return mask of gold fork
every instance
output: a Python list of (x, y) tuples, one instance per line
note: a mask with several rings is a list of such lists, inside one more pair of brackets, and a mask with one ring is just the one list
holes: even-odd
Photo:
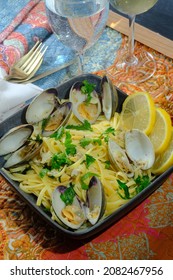
[(47, 49), (47, 45), (46, 48), (41, 42), (37, 41), (37, 42), (32, 49), (10, 68), (9, 75), (5, 77), (5, 80), (9, 80), (14, 79), (20, 80), (25, 79), (30, 76), (34, 76), (34, 75), (39, 68), (43, 60), (43, 58), (44, 54)]

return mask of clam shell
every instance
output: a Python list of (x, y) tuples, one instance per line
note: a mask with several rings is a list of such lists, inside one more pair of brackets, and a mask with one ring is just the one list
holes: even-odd
[(118, 94), (116, 88), (113, 84), (111, 80), (106, 76), (103, 76), (102, 80), (101, 81), (101, 92), (102, 106), (102, 110), (107, 120), (110, 120), (111, 118), (115, 113), (118, 106)]
[(35, 141), (30, 141), (26, 144), (25, 142), (25, 145), (13, 153), (11, 155), (7, 160), (4, 165), (4, 168), (8, 169), (14, 167), (15, 167), (24, 163), (28, 161), (34, 157), (39, 151), (42, 145), (43, 144)]
[(128, 158), (126, 154), (126, 151), (119, 146), (114, 140), (110, 139), (109, 138), (108, 147), (108, 152), (111, 163), (112, 163), (116, 170), (119, 170), (124, 172), (128, 175), (126, 176), (132, 177), (134, 173), (134, 171), (132, 166), (130, 163)]
[(98, 220), (102, 217), (105, 211), (106, 203), (105, 195), (104, 193), (104, 189), (100, 180), (95, 176), (93, 176), (90, 181), (88, 190), (87, 191), (87, 197), (86, 216), (87, 218), (92, 225), (96, 224)]
[(56, 98), (57, 91), (55, 88), (51, 88), (44, 91), (40, 94), (34, 98), (28, 107), (26, 111), (25, 118), (27, 122), (32, 124), (37, 123), (42, 120), (48, 118), (53, 111), (56, 107), (59, 102), (58, 101), (57, 96)]
[(0, 156), (5, 155), (11, 153), (15, 151), (24, 145), (25, 143), (32, 134), (34, 130), (34, 128), (32, 125), (28, 124), (23, 124), (25, 125), (20, 125), (9, 130), (0, 140)]
[(141, 169), (146, 170), (150, 168), (151, 168), (154, 163), (155, 159), (155, 155), (153, 145), (147, 135), (141, 131), (136, 129), (132, 129), (134, 130), (127, 131), (125, 134), (125, 146), (126, 152), (128, 156), (135, 164), (135, 165), (140, 166)]

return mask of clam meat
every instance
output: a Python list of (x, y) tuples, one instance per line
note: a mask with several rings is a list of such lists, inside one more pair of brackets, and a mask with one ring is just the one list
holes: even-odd
[(70, 102), (65, 102), (61, 104), (57, 107), (57, 108), (49, 117), (46, 122), (46, 124), (43, 129), (42, 135), (44, 136), (48, 136), (55, 132), (57, 130), (62, 126), (66, 124), (68, 121), (71, 115), (72, 111), (72, 103)]

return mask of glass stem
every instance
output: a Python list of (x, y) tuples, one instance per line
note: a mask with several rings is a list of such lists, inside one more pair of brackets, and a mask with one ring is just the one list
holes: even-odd
[(136, 65), (138, 61), (134, 54), (134, 29), (135, 19), (135, 15), (131, 15), (133, 16), (129, 16), (129, 30), (128, 47), (128, 54), (126, 58), (126, 62), (131, 65)]
[(79, 53), (78, 56), (78, 75), (82, 75), (84, 73), (83, 60), (83, 53)]

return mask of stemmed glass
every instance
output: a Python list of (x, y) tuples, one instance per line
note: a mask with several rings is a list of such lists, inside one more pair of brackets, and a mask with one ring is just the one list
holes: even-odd
[(109, 8), (109, 0), (45, 0), (47, 16), (52, 30), (56, 35), (59, 41), (63, 43), (64, 45), (69, 47), (77, 53), (79, 58), (78, 69), (78, 74), (83, 74), (83, 55), (86, 49), (92, 46), (98, 39), (101, 35), (105, 27), (108, 18)]
[(134, 47), (134, 27), (136, 15), (140, 14), (147, 11), (155, 5), (158, 0), (110, 0), (110, 4), (118, 11), (122, 13), (127, 15), (129, 20), (129, 32), (128, 45), (128, 49), (121, 49), (118, 54), (114, 65), (107, 70), (109, 75), (115, 78), (121, 75), (121, 82), (130, 83), (138, 83), (143, 82), (147, 80), (152, 77), (155, 72), (156, 68), (156, 64), (154, 58), (149, 52), (145, 51), (141, 51), (135, 54)]

